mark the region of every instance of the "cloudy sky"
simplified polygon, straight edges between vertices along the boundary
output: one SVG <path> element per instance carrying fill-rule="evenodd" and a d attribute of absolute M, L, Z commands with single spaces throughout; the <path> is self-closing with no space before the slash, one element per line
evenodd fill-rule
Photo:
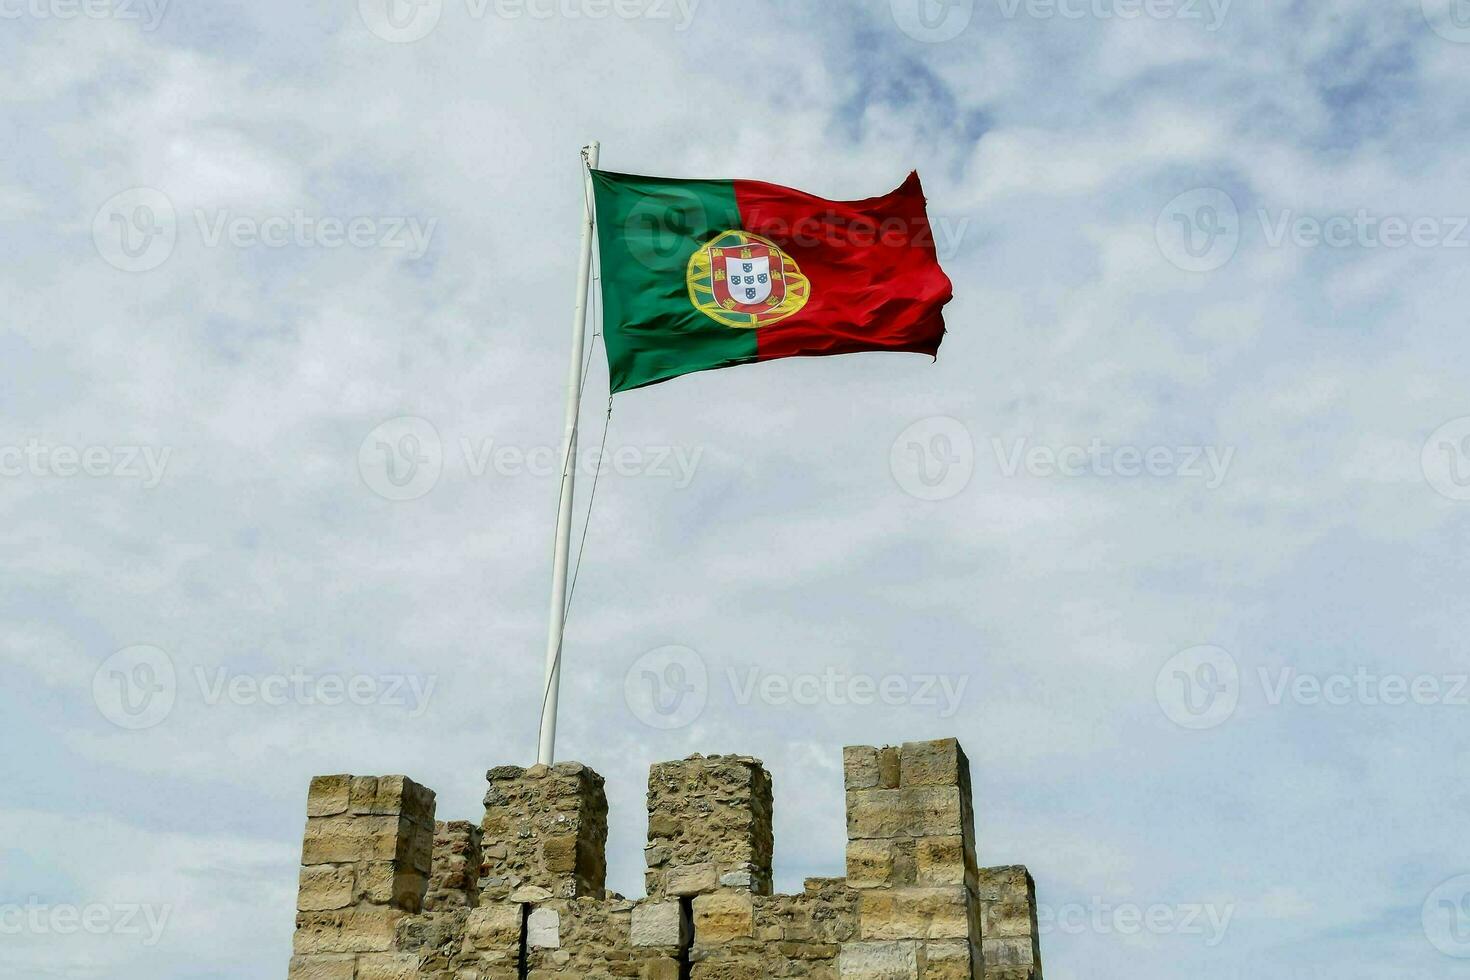
<path fill-rule="evenodd" d="M 1470 7 L 1459 0 L 978 0 L 791 5 L 575 0 L 266 0 L 248 5 L 139 0 L 0 0 L 0 706 L 0 976 L 123 980 L 284 976 L 307 782 L 317 772 L 406 773 L 438 791 L 440 817 L 477 819 L 486 767 L 534 758 L 562 402 L 581 195 L 578 147 L 598 137 L 609 170 L 773 180 L 838 200 L 882 194 L 919 169 L 956 293 L 941 356 L 863 355 L 717 371 L 618 396 L 568 635 L 561 752 L 603 772 L 612 798 L 611 886 L 640 895 L 646 766 L 697 751 L 757 754 L 776 776 L 779 885 L 842 869 L 841 746 L 957 735 L 971 754 L 984 862 L 1028 864 L 1039 883 L 1049 978 L 1452 978 L 1470 958 L 1470 722 L 1464 569 L 1470 545 L 1470 271 Z M 586 443 L 600 441 L 607 380 L 599 345 L 587 386 Z"/>

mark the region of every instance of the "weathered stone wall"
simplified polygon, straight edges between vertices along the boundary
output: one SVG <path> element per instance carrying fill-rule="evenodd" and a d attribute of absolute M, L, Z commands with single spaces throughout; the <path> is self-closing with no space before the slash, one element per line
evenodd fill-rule
<path fill-rule="evenodd" d="M 767 978 L 807 978 L 811 980 L 837 980 L 839 957 L 844 944 L 856 939 L 858 923 L 857 899 L 843 879 L 808 879 L 804 894 L 796 896 L 763 896 L 727 892 L 701 896 L 693 900 L 695 942 L 690 954 L 693 980 L 763 980 Z"/>
<path fill-rule="evenodd" d="M 844 753 L 848 806 L 848 878 L 810 879 L 801 895 L 771 895 L 772 780 L 760 761 L 743 757 L 699 757 L 654 766 L 649 779 L 648 899 L 632 900 L 604 893 L 607 807 L 602 778 L 580 764 L 490 770 L 483 828 L 462 822 L 434 824 L 434 794 L 403 777 L 320 777 L 311 786 L 291 980 L 975 980 L 1041 980 L 1034 883 L 1023 867 L 980 869 L 976 863 L 968 763 L 956 741 L 857 748 Z"/>
<path fill-rule="evenodd" d="M 860 941 L 848 944 L 842 953 L 842 976 L 859 980 L 879 980 L 899 976 L 938 980 L 979 980 L 984 974 L 981 952 L 978 882 L 968 759 L 953 739 L 891 748 L 853 747 L 844 752 L 848 826 L 848 885 L 859 893 Z"/>
<path fill-rule="evenodd" d="M 479 883 L 483 862 L 481 842 L 482 830 L 468 821 L 436 822 L 433 846 L 432 868 L 423 907 L 426 912 L 445 911 L 460 908 L 473 908 L 479 905 Z"/>
<path fill-rule="evenodd" d="M 979 876 L 979 893 L 986 980 L 1040 980 L 1040 953 L 1035 884 L 1028 870 L 1020 866 L 981 869 Z"/>
<path fill-rule="evenodd" d="M 602 777 L 580 763 L 568 762 L 549 767 L 539 765 L 529 769 L 507 766 L 488 771 L 489 788 L 484 801 L 483 840 L 484 872 L 478 887 L 484 900 L 503 901 L 526 884 L 547 889 L 554 898 L 603 897 L 606 877 L 607 801 Z"/>
<path fill-rule="evenodd" d="M 299 884 L 297 924 L 290 975 L 295 980 L 372 980 L 400 975 L 415 964 L 397 950 L 396 934 L 400 921 L 421 909 L 431 865 L 435 801 L 433 793 L 403 777 L 358 777 L 340 775 L 315 778 L 308 793 L 308 814 Z"/>
<path fill-rule="evenodd" d="M 655 765 L 650 772 L 648 799 L 647 891 L 650 898 L 689 897 L 724 890 L 738 890 L 767 896 L 772 892 L 773 806 L 771 777 L 761 762 L 747 757 L 695 756 L 685 760 Z"/>

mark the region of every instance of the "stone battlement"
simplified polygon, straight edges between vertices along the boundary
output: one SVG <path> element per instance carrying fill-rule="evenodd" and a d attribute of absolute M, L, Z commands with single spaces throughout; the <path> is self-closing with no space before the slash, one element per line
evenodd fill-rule
<path fill-rule="evenodd" d="M 745 757 L 697 757 L 653 766 L 648 787 L 647 898 L 629 899 L 606 892 L 607 803 L 602 776 L 579 763 L 490 769 L 483 823 L 435 822 L 435 794 L 405 777 L 324 776 L 314 779 L 309 792 L 291 980 L 766 980 L 1042 980 L 1034 883 L 1024 867 L 982 868 L 977 863 L 968 760 L 955 740 L 853 748 L 844 751 L 848 833 L 846 878 L 809 879 L 800 895 L 772 895 L 772 781 L 761 761 Z"/>

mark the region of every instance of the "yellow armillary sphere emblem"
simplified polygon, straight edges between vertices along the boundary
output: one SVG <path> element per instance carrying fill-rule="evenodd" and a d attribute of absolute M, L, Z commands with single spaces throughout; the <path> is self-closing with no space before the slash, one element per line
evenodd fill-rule
<path fill-rule="evenodd" d="M 687 266 L 687 283 L 692 304 L 712 319 L 729 327 L 753 329 L 775 323 L 799 312 L 810 299 L 810 284 L 793 259 L 771 240 L 745 231 L 730 230 L 721 233 L 693 254 Z"/>

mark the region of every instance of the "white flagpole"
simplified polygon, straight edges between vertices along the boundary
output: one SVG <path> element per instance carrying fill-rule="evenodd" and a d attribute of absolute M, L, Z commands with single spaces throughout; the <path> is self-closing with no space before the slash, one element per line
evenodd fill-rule
<path fill-rule="evenodd" d="M 561 667 L 561 655 L 565 624 L 567 580 L 572 524 L 578 425 L 582 389 L 586 326 L 594 227 L 592 170 L 598 167 L 600 143 L 594 140 L 583 148 L 584 170 L 584 213 L 581 234 L 580 265 L 573 319 L 573 342 L 566 389 L 566 408 L 563 447 L 563 470 L 560 488 L 560 504 L 556 533 L 550 607 L 550 621 L 546 657 L 546 681 L 540 728 L 538 763 L 548 765 L 554 763 Z"/>

